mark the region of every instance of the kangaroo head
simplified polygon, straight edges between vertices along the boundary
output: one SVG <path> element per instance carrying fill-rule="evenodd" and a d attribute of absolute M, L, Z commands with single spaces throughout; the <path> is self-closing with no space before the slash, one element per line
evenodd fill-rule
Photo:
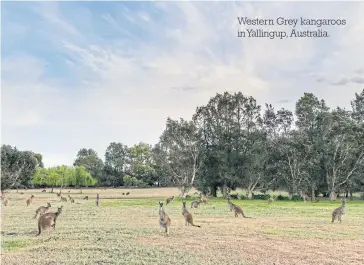
<path fill-rule="evenodd" d="M 31 195 L 31 198 L 34 198 L 34 195 Z"/>
<path fill-rule="evenodd" d="M 186 201 L 182 201 L 183 207 L 184 209 L 186 206 Z"/>
<path fill-rule="evenodd" d="M 47 206 L 50 207 L 51 207 L 51 205 L 48 201 L 47 203 Z"/>
<path fill-rule="evenodd" d="M 160 202 L 159 203 L 160 209 L 163 209 L 163 202 L 158 201 Z"/>
<path fill-rule="evenodd" d="M 58 213 L 59 215 L 62 211 L 63 205 L 60 207 L 58 207 Z"/>
<path fill-rule="evenodd" d="M 343 205 L 347 204 L 346 203 L 346 199 L 341 199 Z"/>

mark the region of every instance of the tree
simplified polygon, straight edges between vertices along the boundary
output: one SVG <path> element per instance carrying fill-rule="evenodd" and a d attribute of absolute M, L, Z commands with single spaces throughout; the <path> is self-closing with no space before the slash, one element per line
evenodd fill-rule
<path fill-rule="evenodd" d="M 160 138 L 160 160 L 168 171 L 173 180 L 180 187 L 183 197 L 191 189 L 194 184 L 196 176 L 200 166 L 200 156 L 199 139 L 196 126 L 193 121 L 187 121 L 181 118 L 180 120 L 172 120 L 169 116 L 166 123 L 166 127 Z"/>
<path fill-rule="evenodd" d="M 141 142 L 129 148 L 129 152 L 130 174 L 140 180 L 152 186 L 156 180 L 155 175 L 155 171 L 153 163 L 152 146 L 148 144 Z"/>
<path fill-rule="evenodd" d="M 104 164 L 102 160 L 98 157 L 97 152 L 92 149 L 88 149 L 82 148 L 84 149 L 80 149 L 75 160 L 73 164 L 73 166 L 83 166 L 86 170 L 86 171 L 90 173 L 92 177 L 98 179 L 99 181 L 102 177 L 103 170 Z"/>
<path fill-rule="evenodd" d="M 106 176 L 106 181 L 110 182 L 111 186 L 122 185 L 123 183 L 123 176 L 128 169 L 129 160 L 129 150 L 127 146 L 120 143 L 112 142 L 107 148 L 105 155 L 105 164 L 107 171 L 112 174 Z"/>
<path fill-rule="evenodd" d="M 26 187 L 30 185 L 31 179 L 34 174 L 38 164 L 38 161 L 32 152 L 28 151 L 20 151 L 15 147 L 8 145 L 1 145 L 1 185 L 2 189 L 17 188 L 21 186 L 25 186 Z"/>

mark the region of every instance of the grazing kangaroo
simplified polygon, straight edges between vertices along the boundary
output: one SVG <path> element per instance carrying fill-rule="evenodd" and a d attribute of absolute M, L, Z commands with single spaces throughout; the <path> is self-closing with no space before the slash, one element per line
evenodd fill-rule
<path fill-rule="evenodd" d="M 74 200 L 74 198 L 73 198 L 69 195 L 68 194 L 69 199 L 71 202 L 72 203 L 76 202 Z"/>
<path fill-rule="evenodd" d="M 36 236 L 40 235 L 42 230 L 49 229 L 47 228 L 53 227 L 54 231 L 55 229 L 57 217 L 61 214 L 63 206 L 60 207 L 58 207 L 58 211 L 54 213 L 46 213 L 39 217 L 38 222 L 38 233 Z"/>
<path fill-rule="evenodd" d="M 190 224 L 193 226 L 201 228 L 201 226 L 197 225 L 196 226 L 193 222 L 193 218 L 191 214 L 190 214 L 186 208 L 186 201 L 182 201 L 182 215 L 184 216 L 185 220 L 185 224 L 186 226 Z"/>
<path fill-rule="evenodd" d="M 199 208 L 199 207 L 201 203 L 200 201 L 195 201 L 191 202 L 191 209 L 194 208 Z"/>
<path fill-rule="evenodd" d="M 30 195 L 32 196 L 28 199 L 26 201 L 27 206 L 29 206 L 32 201 L 32 200 L 34 197 L 34 195 Z"/>
<path fill-rule="evenodd" d="M 46 190 L 42 190 L 42 192 L 46 192 Z"/>
<path fill-rule="evenodd" d="M 122 195 L 125 195 L 125 193 L 122 193 Z"/>
<path fill-rule="evenodd" d="M 171 224 L 171 220 L 167 214 L 165 212 L 163 206 L 163 202 L 159 202 L 159 221 L 160 227 L 165 229 L 166 234 L 169 235 L 169 227 Z"/>
<path fill-rule="evenodd" d="M 175 197 L 173 196 L 168 198 L 167 197 L 166 204 L 167 205 L 174 200 Z"/>
<path fill-rule="evenodd" d="M 126 195 L 129 195 L 130 193 L 131 192 L 127 192 Z"/>
<path fill-rule="evenodd" d="M 227 199 L 228 203 L 228 206 L 231 212 L 232 211 L 233 211 L 235 215 L 235 217 L 238 217 L 238 214 L 240 214 L 243 216 L 241 217 L 248 218 L 252 218 L 250 217 L 245 216 L 243 210 L 239 206 L 234 204 L 230 202 L 230 198 Z"/>
<path fill-rule="evenodd" d="M 59 201 L 63 202 L 61 201 L 67 202 L 67 198 L 66 197 L 62 197 L 61 195 L 61 200 Z"/>
<path fill-rule="evenodd" d="M 34 217 L 33 218 L 33 219 L 37 219 L 36 218 L 39 213 L 39 217 L 40 216 L 48 212 L 51 207 L 51 205 L 48 201 L 47 203 L 47 206 L 41 206 L 37 209 Z"/>
<path fill-rule="evenodd" d="M 88 196 L 86 196 L 82 199 L 84 200 L 88 200 Z"/>
<path fill-rule="evenodd" d="M 336 220 L 334 219 L 338 219 L 338 222 L 342 223 L 342 215 L 344 215 L 346 210 L 346 199 L 342 199 L 341 202 L 342 200 L 342 205 L 334 210 L 332 213 L 332 222 L 330 223 L 332 223 Z"/>

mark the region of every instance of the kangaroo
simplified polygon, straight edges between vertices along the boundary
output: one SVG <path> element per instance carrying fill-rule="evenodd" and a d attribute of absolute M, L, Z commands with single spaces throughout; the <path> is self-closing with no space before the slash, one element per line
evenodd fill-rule
<path fill-rule="evenodd" d="M 75 198 L 72 198 L 69 194 L 68 197 L 72 204 L 73 203 L 75 202 L 74 199 Z"/>
<path fill-rule="evenodd" d="M 174 200 L 175 197 L 173 196 L 168 198 L 167 197 L 166 204 L 167 205 Z"/>
<path fill-rule="evenodd" d="M 196 226 L 193 222 L 193 218 L 191 214 L 190 214 L 186 208 L 186 201 L 182 201 L 182 215 L 184 216 L 185 220 L 185 226 L 189 225 L 190 223 L 193 226 L 201 228 L 201 226 L 197 225 Z"/>
<path fill-rule="evenodd" d="M 45 188 L 43 191 L 42 189 L 42 192 L 46 192 Z"/>
<path fill-rule="evenodd" d="M 332 223 L 336 220 L 334 219 L 338 219 L 338 222 L 342 223 L 342 215 L 344 215 L 346 210 L 346 199 L 342 199 L 341 202 L 342 200 L 342 205 L 334 210 L 332 213 L 332 222 L 330 223 Z"/>
<path fill-rule="evenodd" d="M 131 192 L 127 192 L 126 195 L 129 195 L 130 193 Z"/>
<path fill-rule="evenodd" d="M 165 213 L 163 206 L 163 202 L 159 202 L 159 220 L 160 228 L 164 228 L 167 235 L 169 235 L 169 228 L 171 224 L 171 220 L 169 216 Z"/>
<path fill-rule="evenodd" d="M 58 211 L 54 213 L 51 212 L 43 214 L 43 215 L 39 217 L 38 222 L 38 234 L 35 236 L 39 236 L 41 233 L 41 231 L 52 227 L 55 231 L 56 221 L 58 217 L 61 213 L 62 211 L 63 205 L 60 207 L 58 207 Z"/>
<path fill-rule="evenodd" d="M 268 203 L 269 205 L 273 203 L 274 199 L 273 198 L 269 198 L 268 201 Z"/>
<path fill-rule="evenodd" d="M 36 218 L 39 213 L 39 217 L 40 216 L 48 212 L 51 207 L 51 205 L 48 201 L 47 203 L 47 206 L 41 206 L 37 209 L 34 217 L 33 218 L 33 219 L 37 219 Z"/>
<path fill-rule="evenodd" d="M 82 199 L 84 200 L 88 200 L 88 196 L 86 196 Z"/>
<path fill-rule="evenodd" d="M 200 201 L 194 201 L 192 202 L 191 203 L 191 209 L 194 208 L 199 208 L 201 203 Z"/>
<path fill-rule="evenodd" d="M 32 200 L 34 197 L 34 195 L 30 195 L 32 196 L 28 199 L 26 201 L 27 206 L 29 206 L 32 201 Z"/>
<path fill-rule="evenodd" d="M 66 197 L 62 197 L 61 195 L 61 203 L 62 201 L 67 202 L 67 198 Z"/>
<path fill-rule="evenodd" d="M 238 214 L 240 214 L 243 216 L 241 217 L 248 218 L 252 218 L 250 217 L 245 216 L 243 210 L 239 206 L 234 204 L 230 202 L 230 198 L 227 199 L 228 203 L 228 206 L 231 212 L 232 211 L 233 211 L 235 215 L 235 217 L 238 217 Z"/>
<path fill-rule="evenodd" d="M 3 200 L 4 207 L 5 206 L 7 206 L 9 201 L 8 199 L 4 197 Z"/>
<path fill-rule="evenodd" d="M 200 203 L 206 203 L 207 205 L 207 198 L 206 197 L 201 194 L 203 193 L 200 193 Z"/>

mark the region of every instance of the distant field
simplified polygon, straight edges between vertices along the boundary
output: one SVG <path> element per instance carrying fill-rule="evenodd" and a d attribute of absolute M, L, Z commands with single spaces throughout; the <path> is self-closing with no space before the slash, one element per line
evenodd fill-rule
<path fill-rule="evenodd" d="M 169 236 L 159 232 L 158 217 L 158 200 L 165 200 L 166 197 L 180 194 L 177 188 L 155 188 L 151 189 L 94 189 L 84 190 L 82 195 L 79 190 L 64 189 L 63 196 L 67 196 L 69 191 L 76 200 L 76 204 L 60 202 L 55 194 L 43 193 L 39 190 L 27 190 L 22 194 L 11 191 L 6 194 L 10 201 L 9 205 L 1 208 L 2 253 L 1 258 L 2 264 L 124 264 L 166 265 L 173 264 L 179 265 L 194 264 L 208 265 L 217 264 L 287 265 L 322 264 L 328 265 L 351 264 L 364 264 L 364 201 L 347 201 L 347 212 L 342 224 L 330 224 L 332 209 L 340 206 L 340 201 L 333 202 L 321 201 L 317 203 L 291 202 L 274 202 L 271 206 L 265 201 L 233 201 L 244 209 L 246 215 L 254 219 L 235 218 L 228 208 L 225 200 L 211 199 L 207 205 L 201 205 L 200 209 L 190 210 L 194 217 L 194 222 L 203 228 L 185 227 L 181 209 L 181 200 L 177 199 L 164 208 L 173 221 Z M 37 220 L 32 219 L 37 207 L 45 205 L 48 200 L 52 205 L 52 211 L 56 212 L 57 206 L 63 205 L 63 211 L 58 220 L 56 230 L 42 233 L 39 237 L 35 237 L 37 230 Z M 101 203 L 99 207 L 94 206 L 96 193 L 100 193 Z M 32 194 L 36 195 L 33 202 L 28 208 L 25 201 Z M 87 201 L 82 199 L 86 194 L 91 198 Z M 121 193 L 131 192 L 127 197 Z"/>

